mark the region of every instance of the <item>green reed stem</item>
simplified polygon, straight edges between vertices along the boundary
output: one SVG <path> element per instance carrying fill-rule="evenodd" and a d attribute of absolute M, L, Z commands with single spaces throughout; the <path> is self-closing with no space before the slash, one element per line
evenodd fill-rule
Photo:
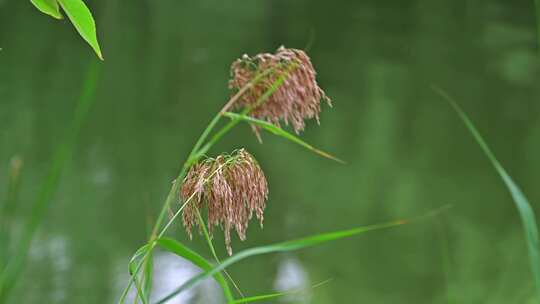
<path fill-rule="evenodd" d="M 216 262 L 219 264 L 221 263 L 219 258 L 218 257 L 214 246 L 210 236 L 207 228 L 206 228 L 204 220 L 198 208 L 196 209 L 197 213 L 198 219 L 202 228 L 204 236 L 206 240 L 212 254 Z M 244 298 L 244 295 L 241 290 L 227 270 L 224 270 L 225 275 L 226 275 L 233 285 L 242 298 Z"/>
<path fill-rule="evenodd" d="M 202 147 L 197 154 L 197 157 L 201 157 L 203 155 L 217 142 L 235 126 L 242 120 L 238 118 L 233 118 L 212 137 L 207 144 Z M 250 112 L 256 107 L 263 103 L 283 84 L 287 77 L 288 77 L 289 73 L 285 73 L 278 78 L 264 94 L 259 97 L 254 105 L 250 107 L 246 107 L 241 113 L 241 115 L 246 115 Z M 219 115 L 221 117 L 225 115 L 225 111 L 221 111 Z"/>
<path fill-rule="evenodd" d="M 134 304 L 138 304 L 138 300 L 139 296 L 138 296 L 140 293 L 140 297 L 142 300 L 143 304 L 148 304 L 149 300 L 144 290 L 140 281 L 141 280 L 138 280 L 136 276 L 135 276 L 134 280 L 136 289 L 137 289 L 137 296 L 134 298 L 133 303 Z M 146 262 L 148 260 L 147 258 Z"/>
<path fill-rule="evenodd" d="M 225 112 L 239 98 L 252 86 L 252 83 L 256 83 L 264 76 L 269 74 L 265 72 L 260 74 L 251 82 L 242 88 L 224 107 L 212 120 L 205 129 L 194 146 L 175 181 L 174 179 L 173 185 L 162 208 L 154 226 L 149 241 L 153 240 L 164 219 L 167 212 L 175 199 L 179 189 L 179 185 L 185 176 L 188 170 L 203 154 L 198 153 L 199 148 L 222 117 L 221 113 Z M 153 250 L 153 246 L 151 246 L 149 250 Z M 165 227 L 168 228 L 169 224 Z"/>
<path fill-rule="evenodd" d="M 149 241 L 148 253 L 152 252 L 156 244 L 155 241 L 157 232 L 161 226 L 166 214 L 174 200 L 176 199 L 180 184 L 190 167 L 196 162 L 216 143 L 235 126 L 242 120 L 234 119 L 230 121 L 223 127 L 210 139 L 208 143 L 203 146 L 202 145 L 208 136 L 228 109 L 232 106 L 234 102 L 250 88 L 258 82 L 264 77 L 272 73 L 275 69 L 268 69 L 257 76 L 250 82 L 243 87 L 238 93 L 233 96 L 216 116 L 212 120 L 203 132 L 192 149 L 178 176 L 174 181 L 161 210 L 154 226 Z M 254 108 L 266 101 L 283 83 L 296 65 L 292 64 L 292 68 L 287 71 L 280 76 L 263 95 L 258 98 L 254 106 L 248 107 L 243 110 L 241 114 L 246 115 Z M 145 254 L 129 281 L 120 298 L 119 303 L 124 303 L 128 292 L 130 288 L 148 256 L 148 254 Z M 166 228 L 170 227 L 171 220 L 165 227 Z M 166 229 L 165 228 L 160 235 L 164 233 Z"/>
<path fill-rule="evenodd" d="M 151 238 L 153 237 L 161 225 L 165 217 L 166 212 L 174 199 L 178 190 L 180 182 L 184 178 L 187 171 L 204 153 L 200 153 L 199 149 L 214 128 L 222 117 L 222 113 L 224 113 L 250 88 L 257 83 L 264 77 L 270 74 L 274 69 L 269 69 L 259 74 L 250 82 L 240 89 L 241 90 L 234 95 L 212 120 L 207 126 L 199 138 L 191 151 L 178 176 L 173 183 L 173 187 L 169 193 L 153 228 Z M 205 152 L 209 150 L 212 145 L 217 141 L 217 139 L 210 145 L 205 145 L 206 148 Z M 231 125 L 220 137 L 233 127 Z"/>

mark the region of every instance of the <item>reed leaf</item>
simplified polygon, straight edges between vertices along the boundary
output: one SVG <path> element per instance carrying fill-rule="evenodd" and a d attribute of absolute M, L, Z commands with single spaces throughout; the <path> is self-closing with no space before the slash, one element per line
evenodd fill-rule
<path fill-rule="evenodd" d="M 335 240 L 349 237 L 371 231 L 383 229 L 397 226 L 407 223 L 402 220 L 361 227 L 333 232 L 315 235 L 300 239 L 264 246 L 250 248 L 240 252 L 226 259 L 219 264 L 192 278 L 183 284 L 171 293 L 157 302 L 157 304 L 164 303 L 183 291 L 201 282 L 201 281 L 222 271 L 226 268 L 246 258 L 253 256 L 278 252 L 284 252 L 297 250 Z"/>
<path fill-rule="evenodd" d="M 540 256 L 538 231 L 535 214 L 527 198 L 510 176 L 495 156 L 475 126 L 466 114 L 457 103 L 445 92 L 439 88 L 434 87 L 435 92 L 447 101 L 451 105 L 465 125 L 468 130 L 499 175 L 509 192 L 518 211 L 523 227 L 528 249 L 531 269 L 538 296 L 540 300 Z"/>
<path fill-rule="evenodd" d="M 271 123 L 248 116 L 243 114 L 239 114 L 230 112 L 224 112 L 223 115 L 233 120 L 239 120 L 247 122 L 258 126 L 266 130 L 275 135 L 279 136 L 295 143 L 319 155 L 332 160 L 336 161 L 340 163 L 345 164 L 345 162 L 339 158 L 335 157 L 330 154 L 320 150 L 305 142 L 296 136 Z"/>

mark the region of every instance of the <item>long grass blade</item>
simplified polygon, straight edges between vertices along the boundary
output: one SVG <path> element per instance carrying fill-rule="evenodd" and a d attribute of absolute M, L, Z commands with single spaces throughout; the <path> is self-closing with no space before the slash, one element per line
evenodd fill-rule
<path fill-rule="evenodd" d="M 99 66 L 92 64 L 89 69 L 82 89 L 82 93 L 78 102 L 72 123 L 67 130 L 67 134 L 55 153 L 52 165 L 45 180 L 41 186 L 38 195 L 31 208 L 31 212 L 23 226 L 23 231 L 13 256 L 9 261 L 7 266 L 0 276 L 0 303 L 5 303 L 7 298 L 23 268 L 34 235 L 45 214 L 52 200 L 54 193 L 58 186 L 61 174 L 66 163 L 70 158 L 81 128 L 86 118 L 93 101 L 98 79 L 98 70 Z"/>
<path fill-rule="evenodd" d="M 225 112 L 223 115 L 233 120 L 239 120 L 247 122 L 258 126 L 276 135 L 291 141 L 319 155 L 332 160 L 336 161 L 345 165 L 344 161 L 325 152 L 320 150 L 305 142 L 296 136 L 293 135 L 279 127 L 275 125 L 262 120 L 257 119 L 246 115 L 229 112 Z"/>
<path fill-rule="evenodd" d="M 162 238 L 157 240 L 157 245 L 163 249 L 182 257 L 188 260 L 205 271 L 210 271 L 214 266 L 201 256 L 195 252 L 191 250 L 177 241 L 173 239 L 167 238 Z M 228 303 L 234 303 L 234 299 L 231 291 L 226 280 L 220 272 L 213 273 L 215 279 L 221 287 L 223 289 L 224 295 Z"/>
<path fill-rule="evenodd" d="M 434 88 L 435 92 L 445 99 L 451 105 L 465 125 L 497 172 L 510 193 L 513 200 L 518 210 L 523 226 L 529 254 L 531 268 L 539 300 L 540 298 L 540 256 L 538 231 L 535 214 L 527 198 L 500 163 L 470 119 L 455 101 L 445 92 L 438 88 Z"/>
<path fill-rule="evenodd" d="M 242 299 L 235 300 L 234 304 L 249 303 L 268 300 L 278 298 L 285 296 L 299 293 L 307 289 L 304 288 L 300 288 L 302 289 L 296 289 L 283 292 L 278 292 L 269 294 L 247 297 L 246 297 Z M 331 281 L 331 279 L 329 279 L 311 286 L 311 289 L 313 289 L 321 286 Z"/>
<path fill-rule="evenodd" d="M 251 256 L 280 252 L 284 252 L 296 250 L 317 245 L 323 243 L 335 240 L 349 237 L 367 232 L 382 229 L 398 226 L 406 223 L 405 221 L 399 220 L 396 221 L 368 226 L 316 235 L 300 239 L 264 246 L 247 249 L 236 254 L 228 258 L 221 263 L 202 273 L 192 278 L 168 295 L 157 302 L 157 304 L 164 303 L 183 291 L 199 283 L 203 280 L 220 272 L 231 265 Z"/>

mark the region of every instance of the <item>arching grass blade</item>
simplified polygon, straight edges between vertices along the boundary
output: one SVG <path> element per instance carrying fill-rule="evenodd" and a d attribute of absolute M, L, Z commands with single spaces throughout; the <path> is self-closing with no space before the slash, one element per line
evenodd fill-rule
<path fill-rule="evenodd" d="M 398 226 L 406 223 L 404 220 L 390 222 L 367 226 L 352 229 L 320 234 L 300 239 L 264 246 L 247 249 L 236 254 L 226 259 L 220 264 L 213 267 L 189 280 L 167 296 L 157 302 L 157 304 L 164 303 L 183 291 L 199 283 L 203 280 L 222 271 L 227 267 L 244 259 L 252 256 L 278 252 L 284 252 L 296 250 L 317 245 L 323 243 L 360 234 L 371 231 Z"/>
<path fill-rule="evenodd" d="M 527 198 L 497 159 L 470 119 L 454 100 L 445 92 L 438 88 L 434 88 L 435 92 L 449 102 L 474 138 L 501 178 L 510 193 L 513 200 L 518 210 L 523 226 L 528 249 L 531 268 L 539 300 L 540 298 L 540 259 L 538 229 L 534 212 Z"/>

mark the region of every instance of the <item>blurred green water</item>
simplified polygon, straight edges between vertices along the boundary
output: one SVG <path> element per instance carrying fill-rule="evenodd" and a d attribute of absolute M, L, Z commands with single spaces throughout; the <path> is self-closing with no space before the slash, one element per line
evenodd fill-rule
<path fill-rule="evenodd" d="M 152 1 L 130 2 L 111 0 L 88 2 L 95 15 L 105 60 L 96 102 L 49 213 L 37 237 L 27 270 L 12 301 L 16 303 L 108 303 L 117 298 L 129 256 L 142 244 L 179 167 L 202 129 L 227 98 L 228 65 L 241 54 L 272 51 L 282 44 L 300 49 L 311 43 L 309 53 L 319 73 L 319 82 L 334 102 L 334 109 L 324 108 L 320 128 L 311 122 L 302 138 L 348 161 L 346 167 L 310 154 L 299 147 L 266 135 L 261 146 L 245 125 L 238 128 L 211 152 L 215 154 L 244 146 L 257 157 L 268 176 L 270 191 L 264 231 L 250 225 L 247 242 L 234 241 L 235 250 L 305 235 L 412 216 L 449 203 L 455 206 L 441 217 L 300 252 L 293 258 L 301 264 L 311 284 L 333 277 L 331 282 L 313 291 L 312 303 L 449 303 L 496 303 L 526 303 L 534 294 L 521 227 L 516 211 L 499 179 L 448 105 L 429 89 L 433 83 L 451 92 L 475 121 L 494 150 L 535 206 L 540 200 L 540 188 L 536 187 L 540 174 L 540 67 L 532 1 L 342 1 Z M 0 137 L 0 195 L 4 195 L 10 157 L 17 154 L 24 158 L 23 178 L 16 218 L 25 216 L 62 133 L 72 116 L 87 64 L 96 58 L 66 21 L 57 22 L 37 12 L 28 1 L 0 0 Z M 279 266 L 288 257 L 256 257 L 229 270 L 247 295 L 269 292 L 274 288 Z M 189 244 L 210 256 L 201 237 Z M 189 243 L 179 225 L 172 235 Z M 217 249 L 224 255 L 222 236 L 216 236 Z"/>

